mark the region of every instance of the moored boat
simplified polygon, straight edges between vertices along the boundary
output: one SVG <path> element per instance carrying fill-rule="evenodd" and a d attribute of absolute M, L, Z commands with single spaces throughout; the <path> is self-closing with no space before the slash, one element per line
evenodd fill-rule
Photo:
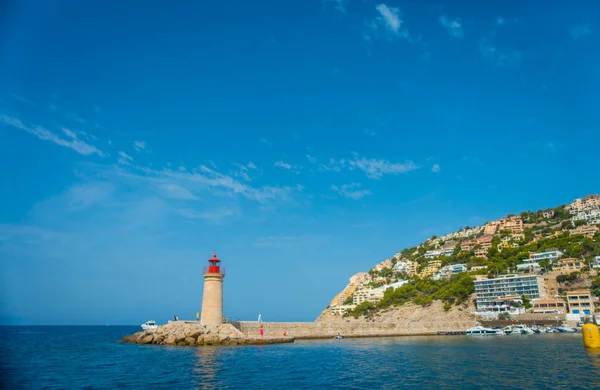
<path fill-rule="evenodd" d="M 158 326 L 154 320 L 150 320 L 141 325 L 142 329 L 145 330 L 150 330 L 157 329 L 158 327 Z"/>
<path fill-rule="evenodd" d="M 504 333 L 500 330 L 488 328 L 486 328 L 482 326 L 476 326 L 472 328 L 471 328 L 466 331 L 466 334 L 470 336 L 478 336 L 497 335 L 503 335 Z"/>

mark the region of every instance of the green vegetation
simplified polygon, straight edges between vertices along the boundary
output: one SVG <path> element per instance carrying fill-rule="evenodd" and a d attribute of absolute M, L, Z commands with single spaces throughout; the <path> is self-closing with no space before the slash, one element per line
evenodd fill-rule
<path fill-rule="evenodd" d="M 595 278 L 592 283 L 591 290 L 592 294 L 596 296 L 596 297 L 600 297 L 600 276 L 599 276 Z"/>
<path fill-rule="evenodd" d="M 348 310 L 348 315 L 350 315 L 354 317 L 354 318 L 358 318 L 362 316 L 367 316 L 372 312 L 375 310 L 375 306 L 373 303 L 367 302 L 363 302 L 355 307 L 353 310 Z"/>
<path fill-rule="evenodd" d="M 449 279 L 437 280 L 414 278 L 411 283 L 406 284 L 396 289 L 389 288 L 385 291 L 383 299 L 379 303 L 375 304 L 366 302 L 359 305 L 354 309 L 347 313 L 356 318 L 367 315 L 371 312 L 394 306 L 399 306 L 409 302 L 424 306 L 431 304 L 435 300 L 442 300 L 445 304 L 443 309 L 448 310 L 455 304 L 459 304 L 465 302 L 474 291 L 474 285 L 472 276 L 466 273 L 454 275 Z"/>
<path fill-rule="evenodd" d="M 498 315 L 498 320 L 510 320 L 511 318 L 509 313 L 507 312 L 503 312 Z"/>
<path fill-rule="evenodd" d="M 516 235 L 508 230 L 502 230 L 493 236 L 491 248 L 488 249 L 485 257 L 475 255 L 475 250 L 482 248 L 479 244 L 470 250 L 461 251 L 461 243 L 464 239 L 451 239 L 441 240 L 436 236 L 418 246 L 403 249 L 398 257 L 391 260 L 394 265 L 401 259 L 416 262 L 418 272 L 422 271 L 431 260 L 440 260 L 442 266 L 457 264 L 464 264 L 470 268 L 476 266 L 488 266 L 483 270 L 455 275 L 448 279 L 431 280 L 394 272 L 392 268 L 385 268 L 380 271 L 373 269 L 369 272 L 373 278 L 379 277 L 378 282 L 370 282 L 368 286 L 375 287 L 391 283 L 399 279 L 411 281 L 396 290 L 388 289 L 379 303 L 363 303 L 348 313 L 357 317 L 379 311 L 389 307 L 402 305 L 409 302 L 424 306 L 428 305 L 435 300 L 442 300 L 445 310 L 450 310 L 453 305 L 463 303 L 474 291 L 473 276 L 485 274 L 492 278 L 502 274 L 517 272 L 516 266 L 529 257 L 531 253 L 557 249 L 563 252 L 563 258 L 582 258 L 588 261 L 594 256 L 600 255 L 600 231 L 595 234 L 593 238 L 587 238 L 581 235 L 571 235 L 572 229 L 576 226 L 586 225 L 586 221 L 577 221 L 573 224 L 569 211 L 563 205 L 552 209 L 522 212 L 520 216 L 526 225 L 522 235 Z M 454 247 L 451 255 L 433 259 L 425 258 L 425 253 L 430 250 L 443 248 Z M 558 276 L 557 281 L 561 283 L 577 281 L 581 272 L 589 272 L 589 267 L 585 267 L 579 272 Z M 595 279 L 592 288 L 593 294 L 600 297 L 600 277 Z M 539 263 L 544 273 L 552 270 L 552 264 L 547 260 L 543 260 Z M 523 296 L 523 306 L 528 308 L 532 305 L 527 298 Z M 474 239 L 483 236 L 483 230 L 479 233 L 467 238 Z M 544 213 L 553 211 L 553 215 L 544 217 Z M 467 225 L 462 231 L 469 230 Z M 432 240 L 440 240 L 434 244 Z M 349 297 L 345 303 L 350 303 Z"/>

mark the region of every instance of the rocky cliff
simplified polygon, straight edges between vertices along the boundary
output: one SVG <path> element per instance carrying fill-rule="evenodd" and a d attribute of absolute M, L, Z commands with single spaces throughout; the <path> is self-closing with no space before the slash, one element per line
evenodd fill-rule
<path fill-rule="evenodd" d="M 330 309 L 325 309 L 317 319 L 316 322 L 338 322 L 342 321 L 353 322 L 387 322 L 391 323 L 400 322 L 423 323 L 434 322 L 446 323 L 453 322 L 464 322 L 475 321 L 475 317 L 472 313 L 476 311 L 473 302 L 476 296 L 472 295 L 465 303 L 456 306 L 452 306 L 449 311 L 444 309 L 444 303 L 440 301 L 434 301 L 430 304 L 426 306 L 417 305 L 413 303 L 408 303 L 401 306 L 395 306 L 375 313 L 371 316 L 367 317 L 360 317 L 356 319 L 351 316 L 343 317 L 332 315 Z"/>

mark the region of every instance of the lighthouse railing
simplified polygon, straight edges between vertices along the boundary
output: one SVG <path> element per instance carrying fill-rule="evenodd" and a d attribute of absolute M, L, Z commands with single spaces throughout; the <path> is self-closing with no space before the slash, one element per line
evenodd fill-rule
<path fill-rule="evenodd" d="M 204 267 L 203 270 L 203 274 L 214 273 L 218 273 L 224 275 L 225 275 L 226 271 L 224 267 L 219 267 L 219 272 L 209 272 L 215 269 L 214 268 L 212 269 L 210 268 L 215 266 L 209 266 L 211 267 Z"/>

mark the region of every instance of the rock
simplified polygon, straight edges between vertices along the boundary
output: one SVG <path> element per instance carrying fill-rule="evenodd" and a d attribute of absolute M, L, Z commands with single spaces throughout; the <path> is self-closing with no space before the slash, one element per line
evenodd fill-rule
<path fill-rule="evenodd" d="M 142 344 L 147 344 L 151 343 L 154 337 L 153 335 L 147 335 L 143 337 L 140 342 Z"/>
<path fill-rule="evenodd" d="M 227 343 L 230 339 L 229 335 L 222 335 L 222 334 L 218 336 L 218 341 L 222 343 L 222 342 L 227 341 Z"/>
<path fill-rule="evenodd" d="M 176 341 L 179 342 L 184 340 L 186 336 L 185 333 L 181 332 L 180 333 L 176 333 L 178 334 L 174 337 L 176 337 Z"/>
<path fill-rule="evenodd" d="M 170 345 L 174 345 L 176 344 L 176 340 L 174 336 L 172 334 L 165 339 L 165 344 Z"/>
<path fill-rule="evenodd" d="M 197 340 L 195 339 L 197 338 L 190 337 L 186 337 L 185 340 L 184 340 L 187 345 L 192 345 L 190 346 L 196 345 Z"/>

